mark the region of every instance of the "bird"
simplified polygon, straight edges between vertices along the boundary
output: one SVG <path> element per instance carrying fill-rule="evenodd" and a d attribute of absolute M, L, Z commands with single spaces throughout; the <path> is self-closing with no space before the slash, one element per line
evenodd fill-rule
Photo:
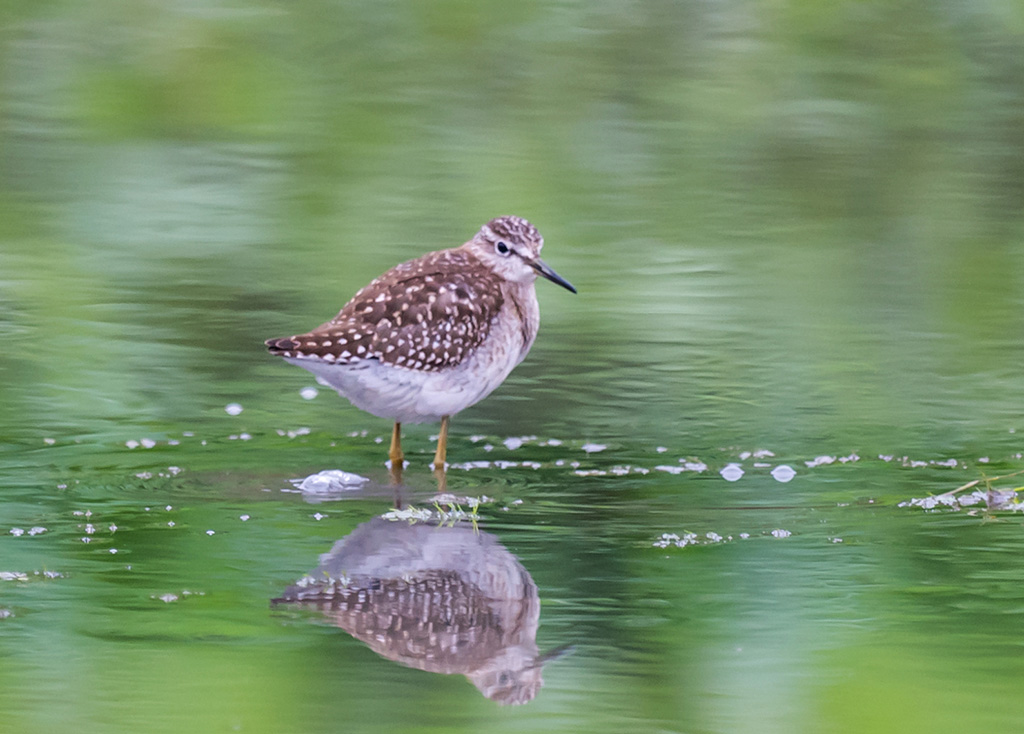
<path fill-rule="evenodd" d="M 526 568 L 494 535 L 474 525 L 426 522 L 407 523 L 376 517 L 356 527 L 319 558 L 319 566 L 270 602 L 274 605 L 293 604 L 320 609 L 330 621 L 370 647 L 377 654 L 406 666 L 436 673 L 465 675 L 485 696 L 501 704 L 523 704 L 533 699 L 543 685 L 542 667 L 566 651 L 566 646 L 541 654 L 536 640 L 541 610 L 537 586 Z"/>
<path fill-rule="evenodd" d="M 332 388 L 367 413 L 394 421 L 388 457 L 391 469 L 401 469 L 404 461 L 400 435 L 402 423 L 441 422 L 433 467 L 444 472 L 450 417 L 482 400 L 498 387 L 529 352 L 536 338 L 540 318 L 534 283 L 540 276 L 576 294 L 576 288 L 539 257 L 545 240 L 531 223 L 517 216 L 500 216 L 489 221 L 462 246 L 435 251 L 395 266 L 359 290 L 335 317 L 308 332 L 264 341 L 270 353 L 312 372 L 319 384 Z"/>

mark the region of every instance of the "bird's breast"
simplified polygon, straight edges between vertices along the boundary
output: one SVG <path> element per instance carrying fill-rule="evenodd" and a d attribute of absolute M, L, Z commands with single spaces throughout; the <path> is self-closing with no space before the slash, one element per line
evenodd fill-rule
<path fill-rule="evenodd" d="M 516 283 L 508 285 L 505 301 L 505 308 L 509 313 L 505 314 L 504 320 L 510 325 L 505 336 L 509 342 L 519 342 L 519 352 L 516 364 L 522 361 L 529 351 L 537 335 L 539 324 L 539 307 L 536 297 L 535 289 L 533 284 L 521 284 Z"/>

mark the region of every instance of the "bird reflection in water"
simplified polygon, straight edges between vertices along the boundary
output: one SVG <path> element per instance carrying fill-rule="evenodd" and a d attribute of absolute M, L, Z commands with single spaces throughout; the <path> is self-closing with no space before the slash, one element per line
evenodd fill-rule
<path fill-rule="evenodd" d="M 465 675 L 484 696 L 502 704 L 522 704 L 533 699 L 543 684 L 542 665 L 564 652 L 564 648 L 541 656 L 536 641 L 540 609 L 538 590 L 527 570 L 493 535 L 465 525 L 441 526 L 376 518 L 361 525 L 321 557 L 318 569 L 287 589 L 274 603 L 296 603 L 320 608 L 330 621 L 367 645 L 377 654 L 406 666 L 430 672 Z"/>

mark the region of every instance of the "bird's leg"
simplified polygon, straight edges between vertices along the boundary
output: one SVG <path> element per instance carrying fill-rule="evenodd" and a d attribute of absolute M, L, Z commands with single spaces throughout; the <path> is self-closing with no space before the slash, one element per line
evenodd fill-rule
<path fill-rule="evenodd" d="M 393 428 L 389 453 L 389 457 L 393 469 L 396 468 L 400 471 L 403 465 L 404 457 L 401 447 L 400 430 L 401 432 L 401 424 L 396 421 Z"/>
<path fill-rule="evenodd" d="M 437 495 L 444 495 L 447 491 L 447 475 L 443 468 L 438 468 L 435 466 L 433 473 L 437 482 Z"/>
<path fill-rule="evenodd" d="M 437 447 L 434 460 L 434 470 L 443 472 L 445 469 L 446 460 L 447 438 L 450 416 L 444 415 L 441 419 L 441 424 Z"/>

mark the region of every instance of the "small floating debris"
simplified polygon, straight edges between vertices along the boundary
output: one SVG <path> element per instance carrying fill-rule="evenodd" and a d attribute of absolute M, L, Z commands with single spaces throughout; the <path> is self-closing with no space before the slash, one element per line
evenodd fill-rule
<path fill-rule="evenodd" d="M 707 533 L 702 537 L 692 532 L 686 532 L 681 536 L 675 533 L 663 533 L 652 545 L 659 548 L 677 547 L 681 548 L 696 545 L 705 545 L 713 543 L 722 542 L 723 538 L 716 533 L 711 532 Z"/>
<path fill-rule="evenodd" d="M 837 462 L 843 464 L 855 462 L 860 460 L 860 456 L 854 452 L 846 456 L 823 455 L 815 457 L 814 459 L 803 461 L 808 468 L 813 468 L 833 464 Z M 887 462 L 893 460 L 892 456 L 879 455 L 879 458 Z"/>
<path fill-rule="evenodd" d="M 317 388 L 312 386 L 308 386 L 300 389 L 300 396 L 305 400 L 313 400 L 318 396 L 319 392 Z"/>
<path fill-rule="evenodd" d="M 443 493 L 435 496 L 433 499 L 435 506 L 450 507 L 459 507 L 464 504 L 472 508 L 477 508 L 482 504 L 488 504 L 494 502 L 494 499 L 486 495 L 476 496 L 457 495 L 450 493 Z"/>
<path fill-rule="evenodd" d="M 897 507 L 917 506 L 929 511 L 943 507 L 955 510 L 976 505 L 983 505 L 989 510 L 1024 511 L 1024 505 L 1018 493 L 1019 488 L 999 489 L 992 485 L 996 482 L 1024 474 L 1024 469 L 996 477 L 984 477 L 970 481 L 948 492 L 939 495 L 921 498 L 915 498 L 899 503 Z M 969 494 L 966 490 L 973 490 Z"/>
<path fill-rule="evenodd" d="M 14 616 L 12 610 L 5 608 L 0 608 L 0 619 L 6 619 L 10 618 Z"/>
<path fill-rule="evenodd" d="M 911 459 L 908 457 L 896 457 L 885 460 L 888 461 L 895 461 L 900 463 L 900 465 L 909 469 L 920 469 L 929 466 L 929 462 L 924 462 L 918 459 Z"/>
<path fill-rule="evenodd" d="M 675 547 L 682 548 L 692 546 L 713 545 L 722 544 L 734 541 L 734 537 L 730 535 L 725 536 L 713 531 L 708 531 L 702 535 L 692 532 L 686 532 L 681 535 L 674 533 L 664 533 L 652 543 L 653 547 L 662 548 Z M 778 538 L 784 538 L 792 535 L 789 531 L 781 529 L 776 529 L 766 534 Z M 742 532 L 735 536 L 738 540 L 747 540 L 752 537 L 750 533 Z"/>
<path fill-rule="evenodd" d="M 381 517 L 386 520 L 393 521 L 404 521 L 412 523 L 416 522 L 429 521 L 434 517 L 433 513 L 430 509 L 408 507 L 400 510 L 396 509 L 382 514 Z"/>
<path fill-rule="evenodd" d="M 1020 500 L 1015 490 L 992 490 L 977 490 L 970 493 L 959 495 L 950 493 L 920 498 L 915 498 L 899 503 L 897 507 L 919 507 L 925 510 L 949 509 L 954 511 L 970 507 L 980 506 L 990 510 L 1024 511 L 1024 504 Z"/>
<path fill-rule="evenodd" d="M 129 440 L 125 442 L 126 447 L 130 449 L 135 449 L 141 446 L 142 447 L 148 449 L 154 448 L 157 444 L 155 440 L 148 438 L 143 438 L 139 440 Z"/>
<path fill-rule="evenodd" d="M 479 509 L 482 504 L 489 504 L 495 502 L 494 498 L 484 495 L 478 497 L 457 495 L 449 493 L 443 493 L 433 497 L 433 508 L 423 508 L 411 507 L 400 509 L 393 509 L 381 515 L 382 519 L 393 521 L 402 521 L 412 524 L 419 522 L 428 522 L 433 524 L 452 525 L 464 520 L 475 523 Z M 468 512 L 463 506 L 468 507 Z"/>
<path fill-rule="evenodd" d="M 607 449 L 607 445 L 591 442 L 587 442 L 581 446 L 581 449 L 588 454 L 593 453 L 598 453 L 603 451 Z"/>
<path fill-rule="evenodd" d="M 639 474 L 644 475 L 650 473 L 649 469 L 641 467 L 634 467 L 631 465 L 616 465 L 611 468 L 608 473 L 615 476 L 625 476 L 631 474 Z M 529 466 L 532 462 L 523 462 L 522 466 Z"/>
<path fill-rule="evenodd" d="M 926 510 L 932 510 L 941 507 L 947 507 L 953 509 L 958 509 L 962 506 L 959 498 L 953 495 L 938 495 L 920 498 L 915 498 L 902 502 L 898 503 L 897 507 L 920 507 Z"/>
<path fill-rule="evenodd" d="M 360 475 L 340 470 L 324 470 L 316 474 L 308 476 L 303 479 L 296 479 L 290 480 L 299 490 L 305 493 L 317 495 L 330 494 L 335 494 L 360 487 L 370 480 Z"/>
<path fill-rule="evenodd" d="M 392 522 L 403 521 L 412 524 L 423 522 L 432 524 L 453 525 L 464 519 L 473 519 L 473 514 L 459 507 L 450 507 L 443 509 L 438 504 L 432 509 L 411 507 L 398 510 L 392 510 L 382 514 L 381 518 Z"/>
<path fill-rule="evenodd" d="M 13 581 L 24 582 L 29 580 L 29 574 L 24 572 L 14 571 L 0 571 L 0 582 L 5 581 Z M 49 579 L 64 578 L 64 574 L 56 571 L 34 571 L 33 575 Z"/>
<path fill-rule="evenodd" d="M 243 408 L 241 404 L 232 402 L 226 405 L 224 409 L 227 414 L 233 416 L 237 416 L 243 412 Z"/>
<path fill-rule="evenodd" d="M 307 427 L 302 427 L 292 430 L 276 429 L 277 436 L 286 437 L 291 439 L 310 434 L 311 429 Z"/>
<path fill-rule="evenodd" d="M 492 462 L 482 460 L 453 464 L 449 468 L 465 470 L 490 468 Z"/>
<path fill-rule="evenodd" d="M 818 466 L 829 465 L 838 461 L 836 456 L 823 455 L 804 462 L 808 468 L 814 468 Z"/>
<path fill-rule="evenodd" d="M 171 592 L 160 595 L 151 595 L 151 599 L 162 601 L 166 603 L 171 603 L 176 602 L 185 597 L 192 596 L 204 596 L 206 592 L 198 591 L 192 591 L 187 589 L 180 592 L 180 594 Z"/>

